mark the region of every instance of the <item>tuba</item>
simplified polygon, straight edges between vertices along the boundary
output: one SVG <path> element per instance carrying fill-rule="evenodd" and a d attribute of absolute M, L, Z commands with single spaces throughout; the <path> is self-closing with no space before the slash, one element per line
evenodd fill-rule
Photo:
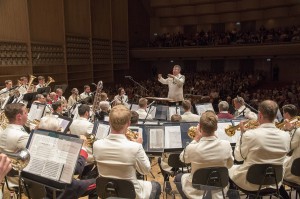
<path fill-rule="evenodd" d="M 192 139 L 194 139 L 194 138 L 196 135 L 197 130 L 197 126 L 193 126 L 189 127 L 189 128 L 187 132 L 188 136 Z"/>
<path fill-rule="evenodd" d="M 27 92 L 29 92 L 32 86 L 32 82 L 33 84 L 34 79 L 38 78 L 32 75 L 29 75 L 29 79 Z M 32 88 L 32 90 L 33 90 L 33 89 Z"/>
<path fill-rule="evenodd" d="M 52 77 L 48 76 L 48 80 L 45 85 L 45 87 L 47 87 L 51 84 L 50 83 L 56 82 L 55 81 Z"/>
<path fill-rule="evenodd" d="M 29 151 L 25 148 L 26 149 L 19 150 L 16 152 L 1 151 L 1 153 L 5 154 L 6 155 L 11 159 L 11 163 L 14 170 L 19 171 L 23 170 L 28 164 L 30 160 L 30 155 Z"/>
<path fill-rule="evenodd" d="M 229 136 L 231 137 L 235 135 L 236 131 L 240 131 L 241 130 L 240 127 L 240 122 L 239 124 L 234 126 L 230 125 L 229 126 L 225 128 L 225 133 Z M 258 127 L 260 125 L 258 121 L 256 120 L 248 120 L 244 125 L 246 129 L 254 129 Z"/>

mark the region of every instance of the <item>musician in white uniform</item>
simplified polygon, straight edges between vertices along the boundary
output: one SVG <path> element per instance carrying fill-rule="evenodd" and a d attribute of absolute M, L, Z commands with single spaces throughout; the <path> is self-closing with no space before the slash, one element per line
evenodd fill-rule
<path fill-rule="evenodd" d="M 18 90 L 19 90 L 20 94 L 22 94 L 23 95 L 27 93 L 29 86 L 27 85 L 28 83 L 28 81 L 27 77 L 24 76 L 20 78 L 20 82 L 21 84 Z"/>
<path fill-rule="evenodd" d="M 284 179 L 291 182 L 296 183 L 300 186 L 300 177 L 298 176 L 294 176 L 291 172 L 292 164 L 295 159 L 300 158 L 300 128 L 299 128 L 295 125 L 296 123 L 297 122 L 289 123 L 293 118 L 298 116 L 298 111 L 296 106 L 292 104 L 287 104 L 287 105 L 282 106 L 284 119 L 290 121 L 286 125 L 287 130 L 290 132 L 291 137 L 290 148 L 291 146 L 291 151 L 293 151 L 291 156 L 287 156 L 284 162 Z M 298 119 L 295 120 L 298 121 Z"/>
<path fill-rule="evenodd" d="M 185 82 L 185 76 L 180 74 L 181 68 L 179 65 L 175 65 L 173 68 L 173 74 L 168 74 L 168 78 L 164 79 L 162 76 L 162 74 L 158 74 L 158 81 L 164 84 L 168 85 L 169 88 L 168 97 L 169 98 L 173 99 L 175 101 L 182 101 L 184 100 L 183 95 L 183 86 Z"/>
<path fill-rule="evenodd" d="M 180 161 L 187 163 L 191 163 L 192 173 L 180 174 L 176 176 L 174 181 L 178 190 L 183 198 L 193 198 L 195 199 L 202 198 L 204 191 L 202 190 L 198 190 L 192 187 L 192 182 L 193 174 L 197 169 L 211 167 L 225 167 L 229 168 L 232 167 L 233 163 L 232 149 L 229 141 L 223 140 L 218 139 L 215 134 L 217 127 L 218 120 L 214 112 L 204 112 L 201 116 L 198 128 L 196 135 L 194 139 L 185 149 L 180 155 Z M 212 191 L 212 198 L 223 198 L 221 190 Z"/>
<path fill-rule="evenodd" d="M 12 87 L 12 80 L 6 80 L 5 83 L 5 88 L 1 89 L 0 92 L 0 104 L 2 105 L 9 97 L 9 93 L 10 93 L 9 91 Z"/>
<path fill-rule="evenodd" d="M 123 87 L 120 87 L 118 90 L 118 95 L 115 96 L 113 101 L 116 102 L 113 104 L 122 104 L 126 106 L 127 106 L 128 98 L 128 96 L 127 96 Z"/>
<path fill-rule="evenodd" d="M 259 185 L 255 185 L 250 183 L 246 180 L 246 175 L 250 166 L 254 164 L 269 164 L 282 165 L 285 159 L 286 155 L 290 149 L 290 137 L 289 133 L 276 128 L 274 121 L 278 110 L 278 106 L 276 102 L 270 100 L 266 100 L 261 102 L 258 108 L 258 121 L 260 125 L 256 128 L 245 131 L 242 122 L 240 125 L 242 132 L 240 137 L 236 144 L 234 154 L 236 161 L 245 161 L 240 165 L 234 165 L 229 171 L 229 175 L 232 181 L 239 187 L 245 190 L 254 191 L 258 190 Z M 269 187 L 276 188 L 275 185 L 265 186 L 263 184 L 262 189 Z"/>
<path fill-rule="evenodd" d="M 243 98 L 241 97 L 237 97 L 233 99 L 233 102 L 235 110 L 236 110 L 234 116 L 237 118 L 241 117 L 246 118 L 252 120 L 257 120 L 257 115 L 248 108 L 245 106 L 245 102 Z"/>
<path fill-rule="evenodd" d="M 36 91 L 37 89 L 45 87 L 45 77 L 43 76 L 38 76 L 38 85 L 36 85 L 35 89 L 36 87 Z"/>
<path fill-rule="evenodd" d="M 135 111 L 139 114 L 139 119 L 145 119 L 145 118 L 150 120 L 153 119 L 151 114 L 149 112 L 147 115 L 147 104 L 148 100 L 145 98 L 140 98 L 139 101 L 138 106 L 139 104 L 139 109 Z"/>
<path fill-rule="evenodd" d="M 129 141 L 126 137 L 125 133 L 130 124 L 131 113 L 129 109 L 122 105 L 117 105 L 112 108 L 109 115 L 109 120 L 111 128 L 111 132 L 106 138 L 96 141 L 93 146 L 93 152 L 97 165 L 98 170 L 100 176 L 112 178 L 122 179 L 126 179 L 132 181 L 134 185 L 137 197 L 143 199 L 152 198 L 158 199 L 160 195 L 161 188 L 158 182 L 137 180 L 136 171 L 142 174 L 146 174 L 150 172 L 151 167 L 149 159 L 144 151 L 143 146 L 139 143 L 142 143 L 142 139 L 138 137 L 138 142 Z"/>
<path fill-rule="evenodd" d="M 184 114 L 182 115 L 181 116 L 182 119 L 180 120 L 183 122 L 199 122 L 200 120 L 200 116 L 192 113 L 191 110 L 191 102 L 189 100 L 185 100 L 182 102 L 182 106 L 184 110 Z"/>
<path fill-rule="evenodd" d="M 88 85 L 84 85 L 84 92 L 80 94 L 80 99 L 86 99 L 86 98 L 91 96 L 92 94 L 90 88 L 90 86 Z"/>

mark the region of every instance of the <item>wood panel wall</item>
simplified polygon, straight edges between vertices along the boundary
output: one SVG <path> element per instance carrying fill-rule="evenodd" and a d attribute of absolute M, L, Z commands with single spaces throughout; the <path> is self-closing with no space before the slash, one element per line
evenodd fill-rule
<path fill-rule="evenodd" d="M 63 84 L 68 84 L 69 88 L 78 87 L 79 91 L 83 91 L 83 85 L 101 80 L 105 83 L 113 83 L 115 74 L 122 70 L 128 70 L 128 51 L 128 0 L 31 0 L 0 0 L 0 52 L 1 56 L 0 65 L 0 87 L 4 85 L 4 81 L 11 78 L 16 84 L 16 80 L 22 76 L 32 74 L 36 76 L 42 75 L 46 77 L 51 76 L 56 82 L 52 85 Z"/>

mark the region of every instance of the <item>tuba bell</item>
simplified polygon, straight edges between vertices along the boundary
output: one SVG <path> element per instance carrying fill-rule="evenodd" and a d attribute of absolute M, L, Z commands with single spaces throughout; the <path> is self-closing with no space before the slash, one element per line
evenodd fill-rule
<path fill-rule="evenodd" d="M 28 164 L 30 160 L 30 154 L 28 150 L 28 149 L 24 148 L 26 149 L 19 150 L 15 152 L 2 151 L 0 152 L 6 155 L 11 159 L 11 163 L 14 170 L 19 171 L 23 170 Z"/>
<path fill-rule="evenodd" d="M 38 78 L 32 75 L 29 75 L 28 87 L 27 92 L 30 92 L 28 91 L 33 90 L 32 87 L 33 85 L 32 84 L 34 80 L 34 79 Z"/>
<path fill-rule="evenodd" d="M 48 80 L 46 84 L 45 83 L 45 87 L 47 87 L 51 84 L 50 83 L 56 82 L 55 81 L 52 77 L 48 76 Z"/>

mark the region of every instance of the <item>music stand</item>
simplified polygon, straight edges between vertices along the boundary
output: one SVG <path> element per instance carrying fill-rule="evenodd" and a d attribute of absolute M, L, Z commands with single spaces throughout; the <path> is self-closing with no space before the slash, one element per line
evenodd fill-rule
<path fill-rule="evenodd" d="M 61 88 L 63 92 L 63 94 L 66 90 L 68 86 L 67 84 L 63 84 L 59 85 L 55 85 L 54 87 L 54 91 L 56 91 L 56 89 Z"/>
<path fill-rule="evenodd" d="M 156 105 L 156 110 L 155 119 L 160 120 L 167 120 L 168 110 L 169 107 L 168 106 L 160 105 Z"/>
<path fill-rule="evenodd" d="M 27 108 L 31 108 L 31 106 L 34 100 L 35 100 L 35 96 L 37 95 L 37 92 L 32 92 L 34 93 L 28 93 L 24 94 L 23 99 L 23 100 L 29 102 L 27 104 Z"/>
<path fill-rule="evenodd" d="M 103 121 L 99 121 L 97 120 L 94 124 L 94 126 L 92 132 L 95 136 L 96 139 L 102 139 L 109 135 L 111 128 L 110 130 L 110 126 L 108 122 Z"/>
<path fill-rule="evenodd" d="M 44 93 L 49 94 L 51 92 L 51 88 L 49 86 L 47 87 L 38 88 L 37 90 L 37 94 L 43 94 Z"/>
<path fill-rule="evenodd" d="M 38 129 L 31 133 L 26 147 L 30 152 L 31 157 L 28 165 L 24 169 L 21 173 L 22 177 L 27 180 L 33 181 L 44 186 L 49 188 L 53 190 L 53 198 L 56 198 L 56 190 L 64 190 L 68 184 L 72 182 L 73 177 L 77 161 L 82 145 L 83 141 L 75 135 L 65 134 L 60 133 L 53 131 Z"/>
<path fill-rule="evenodd" d="M 63 133 L 67 133 L 71 124 L 72 124 L 73 119 L 65 116 L 59 115 L 58 114 L 58 118 L 60 125 L 59 123 L 62 134 Z"/>

